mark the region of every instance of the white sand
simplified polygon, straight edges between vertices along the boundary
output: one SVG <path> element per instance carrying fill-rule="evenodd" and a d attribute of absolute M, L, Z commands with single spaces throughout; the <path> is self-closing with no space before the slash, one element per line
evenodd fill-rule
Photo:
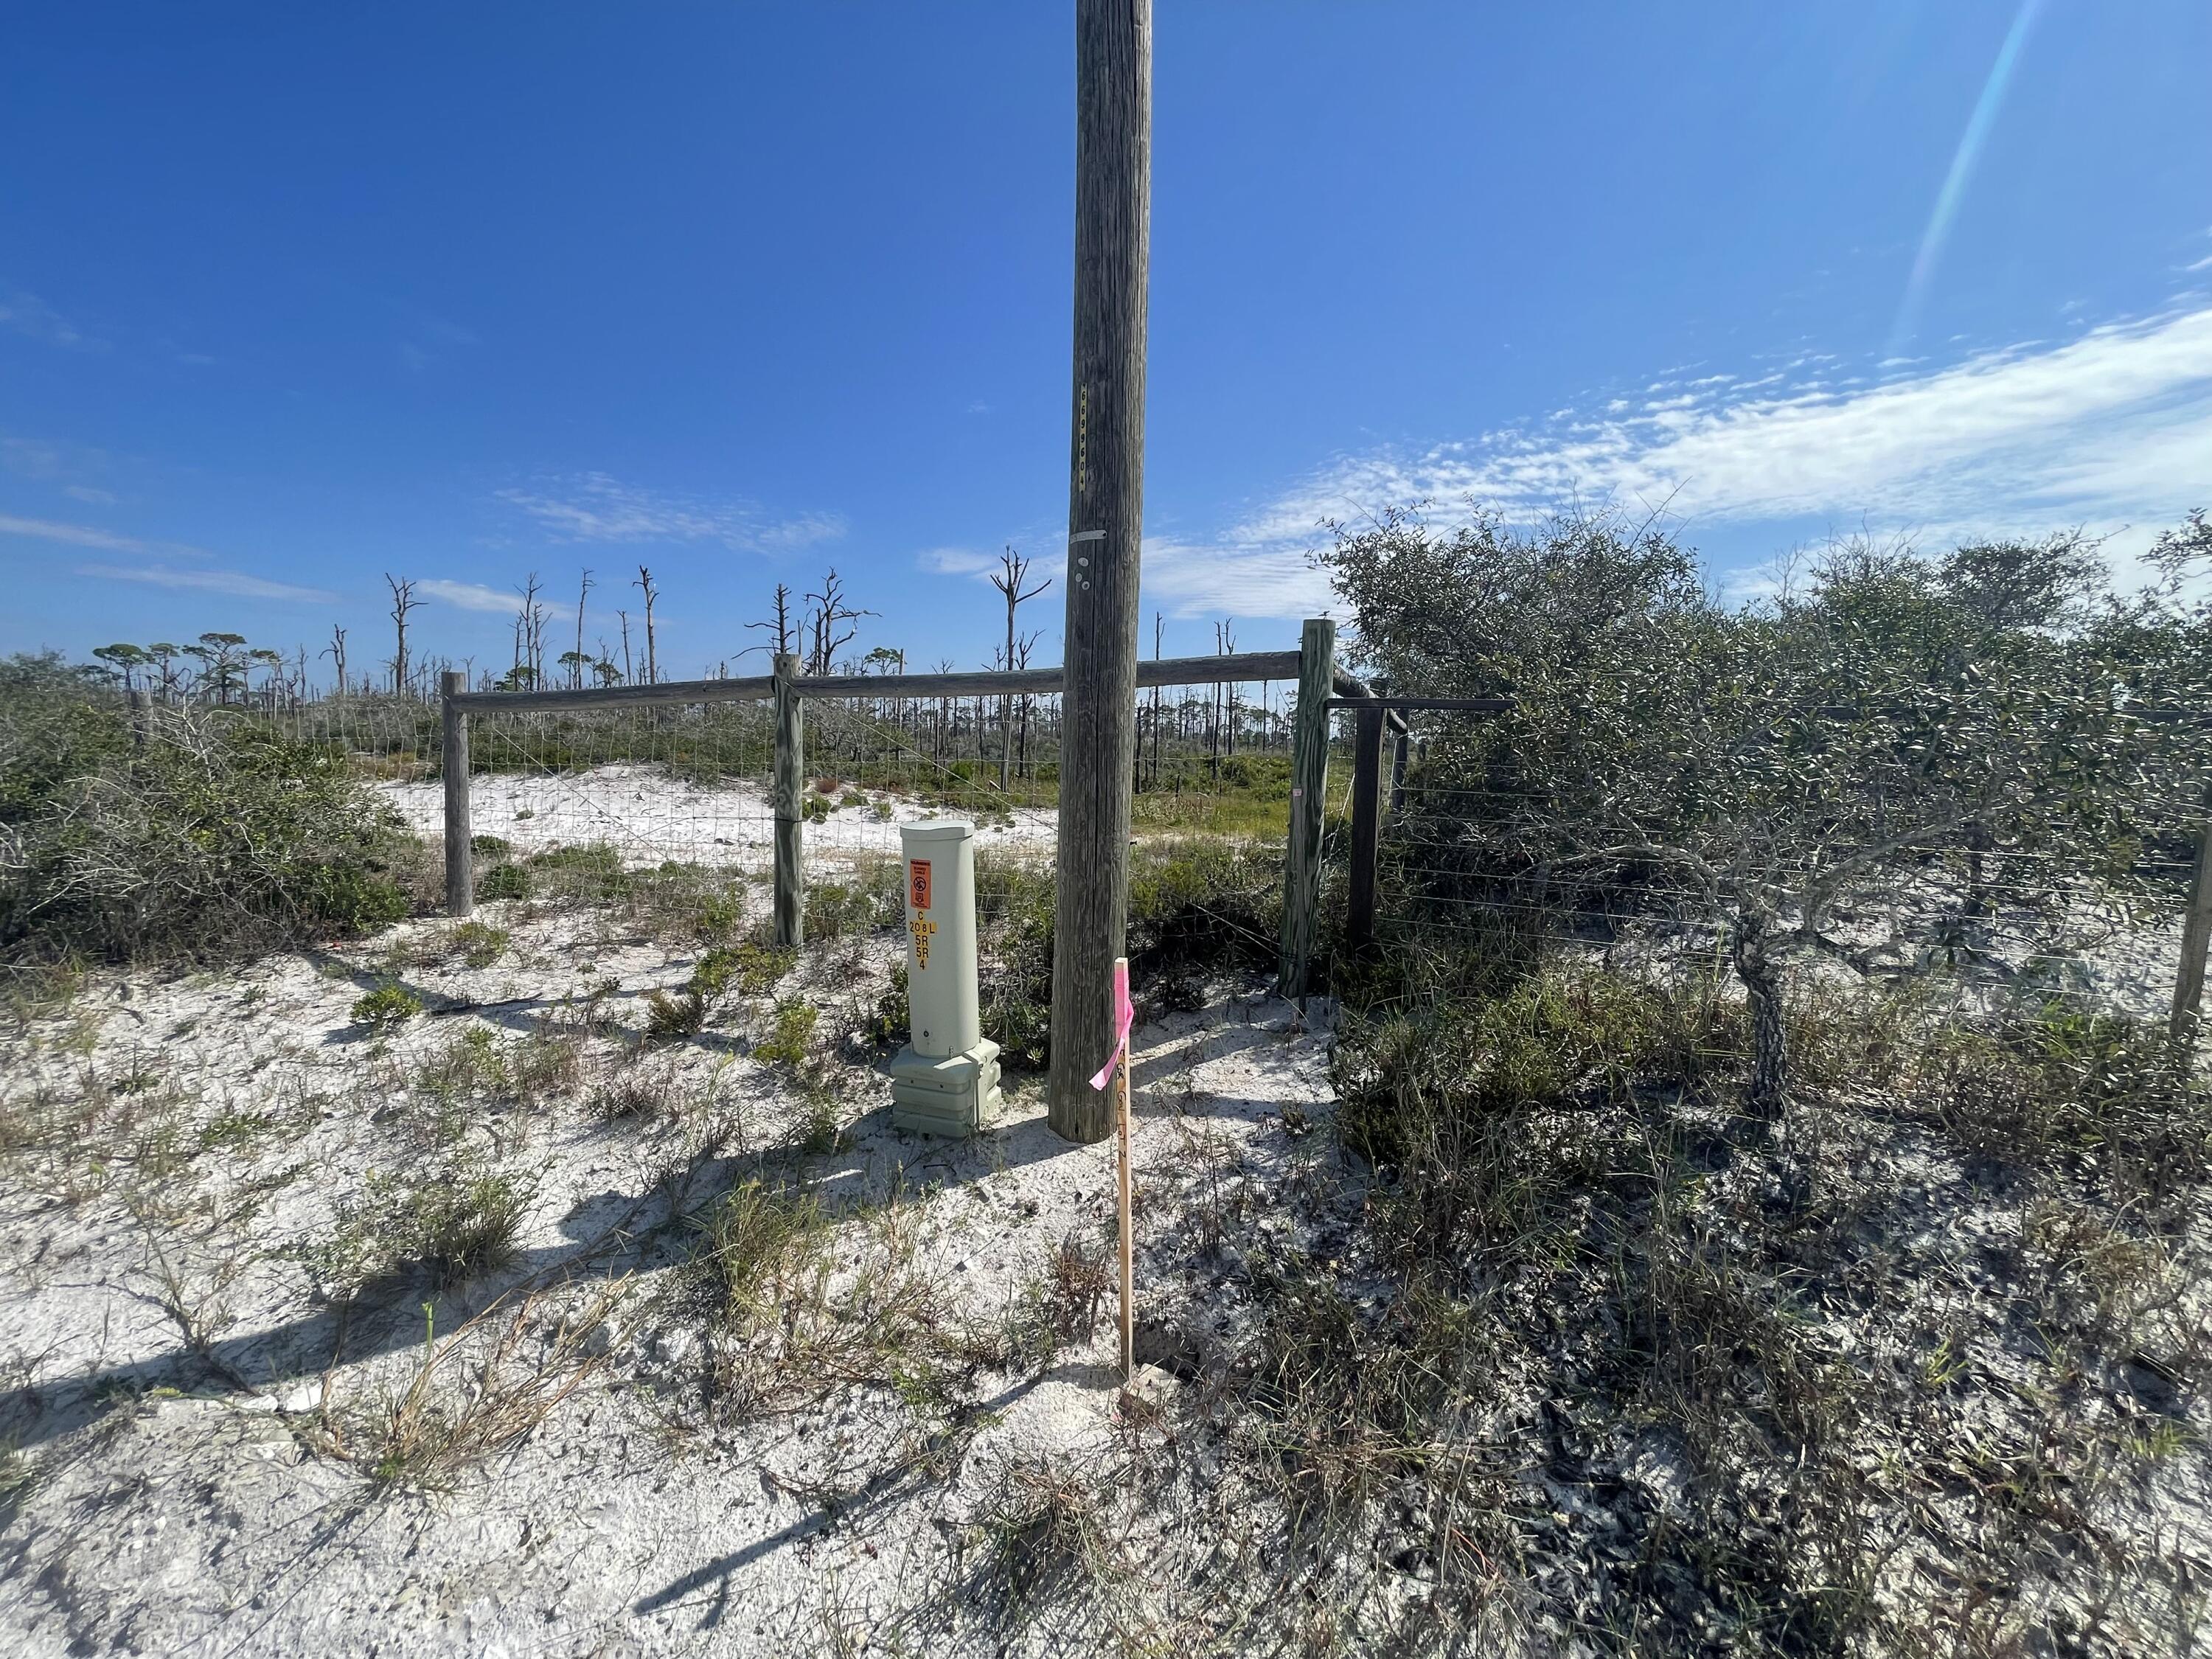
<path fill-rule="evenodd" d="M 635 867 L 672 860 L 767 871 L 773 863 L 774 815 L 766 785 L 749 780 L 707 787 L 670 775 L 656 765 L 610 764 L 573 774 L 485 774 L 471 780 L 471 833 L 500 837 L 525 854 L 593 843 L 611 844 Z M 886 791 L 866 792 L 867 804 L 841 807 L 844 788 L 824 799 L 831 808 L 825 821 L 805 824 L 802 839 L 809 860 L 848 865 L 856 854 L 898 853 L 898 825 L 945 815 L 943 811 Z M 1056 836 L 1057 811 L 1024 808 L 978 825 L 980 847 L 1049 847 Z M 419 836 L 436 836 L 443 833 L 443 787 L 434 781 L 381 783 L 377 788 Z"/>
<path fill-rule="evenodd" d="M 89 1114 L 83 1131 L 19 1164 L 0 1194 L 0 1351 L 9 1365 L 0 1422 L 33 1477 L 9 1526 L 0 1623 L 9 1654 L 787 1653 L 819 1650 L 838 1620 L 933 1651 L 1008 1650 L 952 1592 L 975 1564 L 969 1534 L 1007 1458 L 1103 1456 L 1117 1445 L 1110 1297 L 1093 1338 L 1068 1346 L 1041 1376 L 975 1373 L 963 1389 L 973 1419 L 930 1479 L 902 1474 L 943 1421 L 879 1389 L 836 1389 L 822 1405 L 750 1422 L 720 1419 L 702 1405 L 697 1355 L 711 1328 L 679 1287 L 688 1229 L 663 1232 L 671 1172 L 689 1170 L 696 1204 L 760 1169 L 807 1181 L 841 1215 L 839 1258 L 860 1262 L 890 1223 L 860 1208 L 902 1192 L 916 1256 L 972 1318 L 1000 1324 L 1071 1231 L 1102 1245 L 1112 1201 L 1110 1146 L 1073 1146 L 1049 1133 L 1030 1085 L 1018 1085 L 1002 1127 L 968 1144 L 922 1141 L 888 1127 L 886 1081 L 864 1064 L 847 1071 L 848 1150 L 813 1157 L 795 1149 L 799 1103 L 781 1073 L 753 1061 L 730 1024 L 629 1060 L 612 1037 L 590 1043 L 599 1078 L 663 1073 L 692 1091 L 714 1085 L 744 1126 L 738 1145 L 703 1162 L 676 1122 L 598 1124 L 577 1097 L 509 1105 L 464 1100 L 465 1143 L 537 1183 L 515 1265 L 441 1297 L 418 1284 L 343 1320 L 316 1300 L 298 1251 L 331 1236 L 335 1212 L 380 1170 L 407 1176 L 429 1161 L 401 1080 L 472 1026 L 507 1042 L 551 1001 L 615 981 L 603 1008 L 635 1028 L 649 990 L 684 981 L 690 958 L 567 914 L 516 921 L 516 949 L 489 969 L 420 963 L 439 923 L 409 924 L 356 951 L 279 957 L 219 975 L 98 978 L 70 1020 L 47 1024 L 6 1054 L 9 1105 Z M 1325 1042 L 1278 1003 L 1218 996 L 1207 1009 L 1139 1032 L 1137 1145 L 1146 1311 L 1178 1316 L 1191 1305 L 1184 1194 L 1200 1177 L 1249 1179 L 1284 1161 L 1283 1109 L 1326 1112 Z M 497 1333 L 532 1286 L 545 1297 L 522 1357 L 547 1364 L 553 1316 L 614 1291 L 598 1367 L 521 1443 L 462 1473 L 448 1493 L 384 1492 L 330 1443 L 404 1394 L 422 1364 L 426 1297 L 441 1338 L 477 1313 Z M 811 997 L 833 1034 L 873 1001 L 888 946 L 818 948 L 781 994 Z M 388 968 L 433 1004 L 480 1006 L 415 1019 L 385 1043 L 350 1021 L 352 1002 Z M 458 1363 L 434 1380 L 441 1411 L 465 1404 L 471 1373 Z M 192 1337 L 162 1307 L 169 1300 L 190 1311 Z"/>

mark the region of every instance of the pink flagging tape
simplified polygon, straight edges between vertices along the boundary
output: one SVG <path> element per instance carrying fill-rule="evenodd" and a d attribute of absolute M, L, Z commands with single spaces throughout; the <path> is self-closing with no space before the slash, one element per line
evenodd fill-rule
<path fill-rule="evenodd" d="M 1111 1050 L 1104 1064 L 1091 1080 L 1093 1089 L 1103 1090 L 1107 1087 L 1132 1030 L 1133 1020 L 1133 1006 L 1131 999 L 1126 961 L 1117 961 L 1114 978 L 1115 1014 L 1115 1027 Z"/>

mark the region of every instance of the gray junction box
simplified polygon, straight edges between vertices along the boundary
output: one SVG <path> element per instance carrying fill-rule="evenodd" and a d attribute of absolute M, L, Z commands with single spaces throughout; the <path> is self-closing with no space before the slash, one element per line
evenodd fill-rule
<path fill-rule="evenodd" d="M 901 826 L 904 864 L 907 968 L 912 1040 L 890 1061 L 894 1127 L 951 1138 L 971 1135 L 995 1121 L 1000 1105 L 999 1045 L 982 1038 L 980 1027 L 972 824 L 963 819 L 938 819 Z"/>

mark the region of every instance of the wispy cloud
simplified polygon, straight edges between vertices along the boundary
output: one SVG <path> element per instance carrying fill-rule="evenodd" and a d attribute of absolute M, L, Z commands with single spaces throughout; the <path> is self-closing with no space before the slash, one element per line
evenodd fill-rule
<path fill-rule="evenodd" d="M 96 564 L 77 567 L 78 575 L 141 583 L 174 589 L 204 591 L 242 598 L 311 603 L 332 603 L 337 596 L 325 591 L 273 581 L 237 572 L 217 570 L 173 570 L 161 566 L 126 568 Z"/>
<path fill-rule="evenodd" d="M 917 556 L 918 567 L 928 574 L 960 576 L 981 576 L 1000 568 L 998 556 L 960 548 L 945 547 L 927 550 Z"/>
<path fill-rule="evenodd" d="M 0 326 L 50 345 L 68 349 L 101 350 L 106 349 L 106 341 L 88 337 L 37 295 L 20 290 L 9 290 L 0 295 Z"/>
<path fill-rule="evenodd" d="M 756 502 L 740 498 L 720 499 L 646 489 L 623 483 L 605 473 L 592 472 L 495 492 L 497 499 L 521 511 L 560 540 L 635 544 L 712 541 L 738 550 L 781 553 L 842 538 L 848 526 L 841 514 L 816 511 L 780 519 L 767 514 Z"/>
<path fill-rule="evenodd" d="M 416 581 L 416 590 L 422 595 L 466 610 L 512 615 L 520 609 L 520 599 L 514 593 L 505 593 L 484 585 L 441 579 L 428 579 Z"/>
<path fill-rule="evenodd" d="M 111 457 L 99 449 L 73 443 L 11 435 L 0 435 L 0 471 L 42 482 L 80 481 L 103 474 L 110 469 Z"/>
<path fill-rule="evenodd" d="M 1306 615 L 1328 600 L 1327 583 L 1305 556 L 1325 541 L 1322 520 L 1355 521 L 1390 504 L 1480 502 L 1512 517 L 1535 517 L 1577 496 L 1666 511 L 1691 535 L 1701 526 L 1771 527 L 1779 541 L 1821 520 L 1936 540 L 1971 535 L 2035 532 L 2077 524 L 2106 532 L 2130 526 L 2141 541 L 2212 495 L 2204 459 L 2212 454 L 2212 307 L 2099 327 L 2063 343 L 2031 343 L 1851 386 L 1840 380 L 1710 386 L 1686 395 L 1612 399 L 1585 417 L 1568 416 L 1415 451 L 1386 450 L 1337 457 L 1214 538 L 1163 538 L 1146 544 L 1146 587 L 1185 614 L 1224 609 L 1254 617 Z"/>
<path fill-rule="evenodd" d="M 88 526 L 0 514 L 0 535 L 17 536 L 110 551 L 152 556 L 208 556 L 205 550 L 182 544 L 138 538 Z"/>

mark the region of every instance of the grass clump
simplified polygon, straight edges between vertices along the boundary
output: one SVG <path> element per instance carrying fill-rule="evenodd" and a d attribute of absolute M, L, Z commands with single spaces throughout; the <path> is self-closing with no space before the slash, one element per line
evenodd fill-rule
<path fill-rule="evenodd" d="M 647 1036 L 665 1040 L 693 1036 L 702 1030 L 716 1010 L 735 991 L 752 995 L 773 984 L 771 957 L 757 945 L 750 943 L 738 946 L 714 946 L 701 956 L 684 987 L 673 991 L 657 989 L 648 998 Z"/>
<path fill-rule="evenodd" d="M 480 969 L 492 966 L 507 951 L 513 941 L 509 932 L 481 921 L 469 921 L 460 924 L 453 929 L 447 941 L 450 949 L 459 957 L 467 968 Z"/>
<path fill-rule="evenodd" d="M 911 1011 L 908 969 L 903 959 L 893 963 L 889 983 L 866 1021 L 865 1033 L 867 1041 L 880 1048 L 892 1048 L 908 1041 L 911 1034 Z"/>
<path fill-rule="evenodd" d="M 833 1217 L 811 1190 L 754 1179 L 738 1184 L 696 1219 L 697 1242 L 686 1274 L 707 1323 L 711 1402 L 715 1409 L 750 1418 L 816 1404 L 848 1388 L 877 1392 L 940 1430 L 952 1419 L 962 1380 L 1001 1356 L 999 1337 L 971 1329 L 945 1305 L 938 1287 L 916 1263 L 917 1241 L 910 1206 L 896 1203 Z"/>
<path fill-rule="evenodd" d="M 1069 1458 L 1008 1456 L 996 1468 L 976 1526 L 981 1559 L 969 1583 L 969 1595 L 995 1618 L 1018 1626 L 1054 1602 L 1094 1596 L 1127 1571 L 1115 1539 L 1105 1501 L 1094 1478 Z"/>
<path fill-rule="evenodd" d="M 513 1261 L 518 1236 L 534 1192 L 534 1182 L 522 1175 L 461 1158 L 421 1182 L 410 1182 L 390 1172 L 370 1171 L 359 1197 L 343 1205 L 328 1235 L 307 1252 L 307 1263 L 326 1296 L 344 1300 L 374 1285 L 421 1274 L 441 1290 L 450 1289 Z"/>
<path fill-rule="evenodd" d="M 441 1340 L 426 1304 L 422 1358 L 407 1384 L 356 1407 L 326 1401 L 305 1438 L 320 1454 L 350 1462 L 379 1490 L 450 1491 L 466 1470 L 521 1443 L 574 1391 L 606 1366 L 609 1348 L 593 1340 L 616 1313 L 616 1292 L 610 1291 L 568 1313 L 557 1312 L 544 1298 L 533 1295 L 511 1309 L 488 1310 Z"/>
<path fill-rule="evenodd" d="M 538 1099 L 573 1092 L 581 1078 L 583 1047 L 575 1036 L 541 1025 L 521 1039 L 503 1041 L 490 1027 L 471 1024 L 459 1031 L 421 1064 L 413 1079 L 416 1091 L 448 1109 Z"/>

